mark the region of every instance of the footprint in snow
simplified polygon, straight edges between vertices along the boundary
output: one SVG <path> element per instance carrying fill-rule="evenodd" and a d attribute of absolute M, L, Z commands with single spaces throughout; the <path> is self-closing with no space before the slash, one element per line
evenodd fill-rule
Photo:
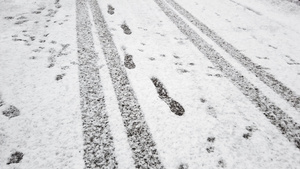
<path fill-rule="evenodd" d="M 41 7 L 36 10 L 42 11 L 46 8 L 45 7 Z"/>
<path fill-rule="evenodd" d="M 31 13 L 36 14 L 40 14 L 42 12 L 40 11 L 34 11 Z"/>
<path fill-rule="evenodd" d="M 56 4 L 55 7 L 57 8 L 61 8 L 63 6 L 59 4 Z"/>
<path fill-rule="evenodd" d="M 177 69 L 177 71 L 179 74 L 188 73 L 189 71 L 185 69 Z"/>
<path fill-rule="evenodd" d="M 15 18 L 11 16 L 7 16 L 5 17 L 4 18 L 4 19 L 9 20 L 11 20 Z"/>
<path fill-rule="evenodd" d="M 252 137 L 253 132 L 257 131 L 258 130 L 256 126 L 246 126 L 246 130 L 249 132 L 243 134 L 243 137 L 246 139 L 250 139 L 248 138 Z"/>
<path fill-rule="evenodd" d="M 216 166 L 223 168 L 227 167 L 226 166 L 226 164 L 224 160 L 222 159 L 221 158 L 218 162 L 218 165 Z"/>
<path fill-rule="evenodd" d="M 156 59 L 154 57 L 150 57 L 149 60 L 154 61 Z"/>
<path fill-rule="evenodd" d="M 206 151 L 209 153 L 213 153 L 214 151 L 214 147 L 210 146 L 211 147 L 206 148 Z"/>
<path fill-rule="evenodd" d="M 156 77 L 152 77 L 151 80 L 156 88 L 157 92 L 159 96 L 169 107 L 171 111 L 172 112 L 179 116 L 181 116 L 183 115 L 185 111 L 181 104 L 180 103 L 176 101 L 172 98 L 168 96 L 168 93 L 163 84 Z"/>
<path fill-rule="evenodd" d="M 178 168 L 179 169 L 188 169 L 188 165 L 186 164 L 180 164 Z"/>
<path fill-rule="evenodd" d="M 173 55 L 174 58 L 179 59 L 180 59 L 180 57 L 176 55 Z"/>
<path fill-rule="evenodd" d="M 108 11 L 107 12 L 111 15 L 115 14 L 114 13 L 115 8 L 114 8 L 110 5 L 108 5 Z"/>
<path fill-rule="evenodd" d="M 176 62 L 173 64 L 181 66 L 184 65 L 180 62 Z"/>
<path fill-rule="evenodd" d="M 203 103 L 207 102 L 206 101 L 206 99 L 202 98 L 200 98 L 200 101 Z"/>
<path fill-rule="evenodd" d="M 17 21 L 15 23 L 16 25 L 20 25 L 24 23 L 29 21 L 25 16 L 21 16 L 17 18 L 16 17 Z"/>
<path fill-rule="evenodd" d="M 207 140 L 209 142 L 214 143 L 215 139 L 215 137 L 208 137 Z"/>
<path fill-rule="evenodd" d="M 27 17 L 23 16 L 21 16 L 16 19 L 19 20 L 27 19 Z"/>
<path fill-rule="evenodd" d="M 206 148 L 206 150 L 209 154 L 210 153 L 214 152 L 214 146 L 208 146 L 210 147 Z M 213 144 L 215 140 L 215 137 L 208 137 L 207 140 L 209 143 Z"/>
<path fill-rule="evenodd" d="M 128 35 L 130 35 L 132 33 L 130 29 L 125 22 L 121 25 L 121 29 L 122 28 L 124 33 Z"/>
<path fill-rule="evenodd" d="M 62 80 L 65 75 L 65 73 L 62 74 L 58 75 L 57 74 L 56 79 L 57 81 Z"/>
<path fill-rule="evenodd" d="M 8 160 L 7 165 L 9 165 L 13 163 L 19 163 L 23 158 L 24 154 L 21 152 L 16 151 L 15 153 L 11 154 L 10 158 Z"/>
<path fill-rule="evenodd" d="M 37 58 L 36 56 L 33 56 L 29 57 L 29 59 L 33 60 Z"/>
<path fill-rule="evenodd" d="M 49 43 L 54 44 L 58 43 L 57 42 L 53 40 Z"/>
<path fill-rule="evenodd" d="M 16 25 L 20 25 L 30 20 L 23 20 L 15 22 Z"/>
<path fill-rule="evenodd" d="M 7 117 L 10 118 L 16 117 L 20 115 L 20 113 L 19 109 L 12 105 L 10 105 L 7 109 L 3 110 L 2 114 Z"/>
<path fill-rule="evenodd" d="M 212 117 L 217 118 L 217 114 L 216 111 L 212 106 L 208 106 L 207 109 L 207 113 L 212 116 Z"/>
<path fill-rule="evenodd" d="M 128 54 L 125 54 L 124 63 L 125 67 L 129 69 L 134 69 L 136 66 L 134 62 L 133 61 L 133 56 Z"/>
<path fill-rule="evenodd" d="M 244 135 L 243 133 L 243 137 L 246 139 L 249 139 L 252 135 L 252 133 L 246 133 Z"/>
<path fill-rule="evenodd" d="M 55 4 L 54 2 L 56 8 L 61 8 L 62 6 L 59 1 L 61 0 L 55 0 Z"/>

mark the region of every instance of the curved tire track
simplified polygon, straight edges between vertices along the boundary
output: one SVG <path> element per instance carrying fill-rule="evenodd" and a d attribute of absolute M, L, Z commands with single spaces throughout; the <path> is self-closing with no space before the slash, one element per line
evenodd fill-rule
<path fill-rule="evenodd" d="M 289 141 L 294 143 L 299 150 L 300 148 L 300 125 L 298 124 L 290 117 L 283 111 L 272 102 L 271 103 L 270 99 L 263 95 L 261 91 L 252 84 L 240 73 L 236 70 L 218 53 L 193 30 L 165 3 L 161 0 L 154 0 L 161 9 L 177 27 L 183 34 L 187 36 L 192 43 L 197 47 L 199 51 L 203 53 L 212 63 L 218 70 L 222 71 L 231 82 L 261 111 L 269 119 L 271 123 L 277 127 L 277 128 Z"/>
<path fill-rule="evenodd" d="M 298 95 L 293 91 L 278 80 L 271 74 L 262 69 L 259 65 L 254 63 L 237 49 L 218 35 L 212 30 L 186 10 L 173 0 L 166 0 L 167 4 L 168 3 L 195 26 L 204 34 L 212 40 L 219 46 L 232 56 L 235 59 L 244 66 L 247 70 L 251 72 L 274 91 L 278 94 L 284 99 L 293 107 L 298 111 L 300 111 L 300 96 Z"/>
<path fill-rule="evenodd" d="M 161 162 L 154 142 L 148 126 L 144 118 L 143 113 L 133 90 L 130 84 L 125 68 L 121 64 L 120 56 L 115 45 L 113 41 L 112 36 L 108 29 L 107 25 L 99 6 L 98 2 L 95 0 L 88 0 L 91 10 L 98 34 L 99 39 L 101 43 L 103 52 L 106 60 L 114 88 L 125 127 L 126 127 L 129 144 L 133 153 L 133 157 L 135 164 L 136 168 L 152 168 L 163 169 L 164 167 Z"/>

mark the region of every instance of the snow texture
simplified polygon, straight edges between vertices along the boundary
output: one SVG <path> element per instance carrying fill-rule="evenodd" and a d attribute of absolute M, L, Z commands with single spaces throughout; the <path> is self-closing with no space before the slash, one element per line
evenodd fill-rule
<path fill-rule="evenodd" d="M 300 165 L 300 47 L 300 3 L 296 0 L 225 0 L 221 2 L 217 0 L 122 0 L 80 0 L 72 1 L 50 0 L 0 0 L 0 169 L 51 169 L 62 168 L 66 169 L 135 168 L 197 169 L 202 168 L 257 169 L 298 169 Z"/>

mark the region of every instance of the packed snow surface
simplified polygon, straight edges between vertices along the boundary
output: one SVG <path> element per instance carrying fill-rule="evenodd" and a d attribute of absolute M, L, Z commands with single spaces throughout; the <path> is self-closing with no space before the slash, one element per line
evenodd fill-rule
<path fill-rule="evenodd" d="M 108 169 L 113 168 L 128 169 L 137 168 L 184 169 L 217 168 L 240 169 L 300 169 L 300 2 L 296 0 L 200 0 L 89 0 L 0 0 L 0 169 Z"/>

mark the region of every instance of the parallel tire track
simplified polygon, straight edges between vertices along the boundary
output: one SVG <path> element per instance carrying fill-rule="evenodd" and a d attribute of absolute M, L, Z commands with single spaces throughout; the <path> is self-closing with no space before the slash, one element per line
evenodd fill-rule
<path fill-rule="evenodd" d="M 275 92 L 280 95 L 284 99 L 293 107 L 298 111 L 300 111 L 300 96 L 298 95 L 293 91 L 278 80 L 271 74 L 262 69 L 258 64 L 254 63 L 237 49 L 218 35 L 212 30 L 186 10 L 173 0 L 166 0 L 167 4 L 168 3 L 195 26 L 204 34 L 208 37 L 210 38 L 218 45 L 228 53 L 248 70 L 253 73 L 257 77 L 264 83 L 268 86 Z"/>
<path fill-rule="evenodd" d="M 94 49 L 93 37 L 91 31 L 91 25 L 85 0 L 76 0 L 76 13 L 77 17 L 76 21 L 77 39 L 78 50 L 79 72 L 81 107 L 83 124 L 84 146 L 84 156 L 85 168 L 90 169 L 101 169 L 105 168 L 108 169 L 117 168 L 117 163 L 114 154 L 113 137 L 112 137 L 108 122 L 108 117 L 106 113 L 105 101 L 99 73 L 99 69 L 96 64 L 98 59 Z"/>
<path fill-rule="evenodd" d="M 165 3 L 161 0 L 154 0 L 161 9 L 178 28 L 184 35 L 186 35 L 189 39 L 198 49 L 201 52 L 208 58 L 217 69 L 223 72 L 226 76 L 251 102 L 259 108 L 270 121 L 274 125 L 280 130 L 282 134 L 286 136 L 288 140 L 294 143 L 299 150 L 300 148 L 300 126 L 290 117 L 278 107 L 270 101 L 270 99 L 263 95 L 259 89 L 252 84 L 236 70 L 218 53 L 193 30 Z"/>
<path fill-rule="evenodd" d="M 300 1 L 298 0 L 285 0 L 295 4 L 300 6 Z"/>
<path fill-rule="evenodd" d="M 137 99 L 128 79 L 127 74 L 125 68 L 121 65 L 120 56 L 115 45 L 113 41 L 112 36 L 108 29 L 107 25 L 99 6 L 98 2 L 95 0 L 89 0 L 89 2 L 92 12 L 93 17 L 102 47 L 103 52 L 106 60 L 114 88 L 125 127 L 126 127 L 128 139 L 131 149 L 133 152 L 133 159 L 134 159 L 136 168 L 150 168 L 163 169 L 164 167 L 161 162 L 154 142 L 151 134 L 145 120 L 141 109 Z"/>

